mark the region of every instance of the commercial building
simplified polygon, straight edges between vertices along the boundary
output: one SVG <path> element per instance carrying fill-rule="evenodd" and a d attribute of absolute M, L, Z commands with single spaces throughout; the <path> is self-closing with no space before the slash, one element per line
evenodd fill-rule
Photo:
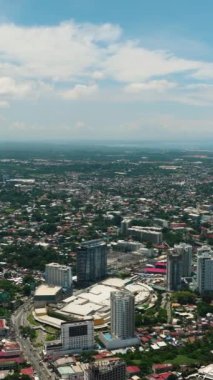
<path fill-rule="evenodd" d="M 207 292 L 212 292 L 213 290 L 213 253 L 212 251 L 208 251 L 206 252 L 202 252 L 199 256 L 198 254 L 197 263 L 197 282 L 198 290 L 200 294 L 203 294 Z"/>
<path fill-rule="evenodd" d="M 168 291 L 176 291 L 181 289 L 181 282 L 183 270 L 183 263 L 182 254 L 175 251 L 171 249 L 167 257 L 167 287 Z"/>
<path fill-rule="evenodd" d="M 76 322 L 69 323 L 71 322 L 66 322 L 61 325 L 61 340 L 63 348 L 66 350 L 72 349 L 73 350 L 81 350 L 90 349 L 94 347 L 94 324 L 92 319 L 87 319 L 89 320 L 85 320 Z"/>
<path fill-rule="evenodd" d="M 103 240 L 97 239 L 98 240 L 93 240 L 85 242 L 81 244 L 77 251 L 77 280 L 79 285 L 84 286 L 94 282 L 96 282 L 106 277 L 107 271 L 107 245 Z"/>
<path fill-rule="evenodd" d="M 180 243 L 180 244 L 174 246 L 174 249 L 177 253 L 182 255 L 182 277 L 191 277 L 192 267 L 192 246 L 188 244 L 184 243 Z"/>
<path fill-rule="evenodd" d="M 46 342 L 45 347 L 47 354 L 59 354 L 63 355 L 64 354 L 76 352 L 80 352 L 83 350 L 90 350 L 94 348 L 94 324 L 92 318 L 91 319 L 74 322 L 65 322 L 61 324 L 61 336 L 60 340 L 48 342 Z"/>
<path fill-rule="evenodd" d="M 152 294 L 153 290 L 147 285 L 141 282 L 140 278 L 128 278 L 124 279 L 116 278 L 108 278 L 96 284 L 94 284 L 88 288 L 80 290 L 77 295 L 66 298 L 61 303 L 62 307 L 59 311 L 64 315 L 71 316 L 72 318 L 81 320 L 93 316 L 95 329 L 102 329 L 107 327 L 110 323 L 110 303 L 111 293 L 125 289 L 134 294 L 135 300 L 135 304 L 138 306 L 148 301 Z"/>
<path fill-rule="evenodd" d="M 46 264 L 45 269 L 45 278 L 48 285 L 55 285 L 60 286 L 64 289 L 71 289 L 72 287 L 72 271 L 70 266 L 61 265 L 57 263 L 49 263 L 51 264 Z"/>
<path fill-rule="evenodd" d="M 43 284 L 36 288 L 34 296 L 34 304 L 35 308 L 40 308 L 45 306 L 50 303 L 54 303 L 55 304 L 61 300 L 62 298 L 62 287 L 58 286 L 51 286 Z"/>
<path fill-rule="evenodd" d="M 89 365 L 89 367 L 85 370 L 84 375 L 84 380 L 125 380 L 126 378 L 126 366 L 125 362 L 121 361 L 114 361 L 110 362 L 99 362 Z"/>

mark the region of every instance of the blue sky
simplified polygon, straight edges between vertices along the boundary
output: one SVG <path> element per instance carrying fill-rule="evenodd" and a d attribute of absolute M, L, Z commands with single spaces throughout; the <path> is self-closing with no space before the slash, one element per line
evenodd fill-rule
<path fill-rule="evenodd" d="M 213 138 L 213 43 L 212 24 L 213 4 L 212 0 L 178 0 L 118 0 L 114 1 L 96 0 L 0 0 L 0 138 L 7 140 L 36 140 L 51 139 L 55 140 L 90 139 L 192 140 L 209 139 Z"/>

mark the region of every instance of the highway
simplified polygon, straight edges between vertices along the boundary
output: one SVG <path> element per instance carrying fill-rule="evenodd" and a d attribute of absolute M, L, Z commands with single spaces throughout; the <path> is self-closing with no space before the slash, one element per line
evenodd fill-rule
<path fill-rule="evenodd" d="M 20 333 L 20 326 L 24 326 L 29 325 L 27 318 L 32 308 L 32 302 L 30 298 L 26 303 L 18 308 L 13 314 L 11 318 L 11 326 L 14 331 L 14 335 L 16 340 L 20 345 L 24 356 L 28 362 L 32 365 L 35 370 L 39 380 L 45 380 L 49 379 L 54 380 L 56 379 L 56 375 L 50 372 L 47 367 L 45 363 L 41 361 L 42 359 L 38 351 L 38 349 L 33 346 L 29 338 L 24 338 Z"/>

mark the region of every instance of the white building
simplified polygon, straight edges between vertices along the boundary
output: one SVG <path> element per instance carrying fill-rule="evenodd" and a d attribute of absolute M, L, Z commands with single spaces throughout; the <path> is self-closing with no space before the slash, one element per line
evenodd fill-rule
<path fill-rule="evenodd" d="M 135 313 L 135 299 L 134 294 L 130 293 L 130 292 L 126 290 L 124 291 L 111 292 L 111 334 L 116 337 L 120 339 L 126 339 L 131 338 L 135 336 L 135 321 L 134 317 Z"/>
<path fill-rule="evenodd" d="M 197 283 L 198 289 L 200 294 L 207 292 L 213 291 L 213 253 L 212 251 L 208 251 L 206 252 L 202 252 L 199 256 L 198 254 L 197 263 Z"/>
<path fill-rule="evenodd" d="M 61 325 L 61 340 L 63 348 L 66 350 L 72 349 L 73 350 L 78 349 L 76 350 L 90 349 L 94 347 L 94 324 L 92 319 L 87 319 L 89 320 L 85 320 L 76 322 L 66 322 Z"/>
<path fill-rule="evenodd" d="M 128 232 L 133 238 L 137 239 L 142 242 L 150 242 L 154 244 L 160 244 L 162 241 L 163 237 L 162 233 L 161 228 L 155 227 L 148 227 L 134 226 L 130 228 L 128 228 Z"/>
<path fill-rule="evenodd" d="M 54 341 L 46 342 L 45 347 L 47 355 L 48 354 L 62 355 L 70 353 L 79 352 L 83 350 L 90 350 L 94 348 L 94 325 L 92 317 L 91 319 L 73 322 L 65 322 L 61 324 L 61 337 L 59 341 Z"/>
<path fill-rule="evenodd" d="M 110 300 L 111 302 L 111 333 L 107 332 L 102 332 L 99 334 L 99 338 L 107 349 L 115 349 L 125 347 L 129 347 L 141 344 L 139 340 L 135 335 L 135 317 L 134 319 L 135 311 L 135 299 L 134 294 L 127 290 L 120 291 L 112 292 Z"/>
<path fill-rule="evenodd" d="M 61 265 L 57 263 L 49 263 L 51 264 L 46 264 L 45 269 L 45 277 L 47 284 L 60 286 L 63 288 L 68 289 L 72 288 L 72 271 L 70 266 Z"/>

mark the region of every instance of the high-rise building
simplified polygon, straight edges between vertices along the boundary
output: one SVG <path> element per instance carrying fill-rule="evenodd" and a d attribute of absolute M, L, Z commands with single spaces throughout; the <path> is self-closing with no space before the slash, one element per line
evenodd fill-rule
<path fill-rule="evenodd" d="M 171 249 L 167 257 L 167 289 L 170 291 L 176 291 L 181 289 L 181 282 L 183 270 L 183 258 L 182 254 L 177 252 Z"/>
<path fill-rule="evenodd" d="M 180 244 L 174 246 L 174 249 L 177 253 L 182 255 L 182 277 L 191 277 L 192 267 L 192 246 L 188 244 L 184 243 L 180 243 Z"/>
<path fill-rule="evenodd" d="M 90 283 L 98 281 L 106 277 L 107 271 L 107 245 L 103 240 L 97 239 L 98 240 L 93 240 L 85 242 L 81 244 L 77 251 L 77 279 L 78 283 L 82 285 L 86 285 Z"/>
<path fill-rule="evenodd" d="M 53 285 L 60 286 L 63 288 L 67 289 L 71 289 L 72 287 L 72 271 L 70 266 L 61 265 L 57 263 L 49 263 L 51 264 L 46 264 L 45 269 L 45 278 L 48 285 Z"/>
<path fill-rule="evenodd" d="M 213 290 L 213 253 L 212 251 L 208 251 L 206 252 L 202 252 L 199 256 L 198 254 L 197 263 L 197 282 L 198 290 L 200 294 L 203 294 L 207 292 L 212 292 Z"/>
<path fill-rule="evenodd" d="M 99 362 L 89 365 L 89 367 L 85 370 L 84 375 L 84 380 L 126 380 L 126 366 L 125 362 L 121 361 L 108 362 L 104 361 L 106 362 Z"/>
<path fill-rule="evenodd" d="M 121 221 L 121 225 L 120 230 L 122 235 L 127 236 L 128 234 L 128 228 L 129 228 L 131 223 L 131 219 L 130 218 L 126 218 Z"/>
<path fill-rule="evenodd" d="M 126 290 L 121 291 L 113 292 L 111 294 L 111 335 L 122 340 L 131 338 L 135 336 L 135 299 L 133 294 Z"/>

